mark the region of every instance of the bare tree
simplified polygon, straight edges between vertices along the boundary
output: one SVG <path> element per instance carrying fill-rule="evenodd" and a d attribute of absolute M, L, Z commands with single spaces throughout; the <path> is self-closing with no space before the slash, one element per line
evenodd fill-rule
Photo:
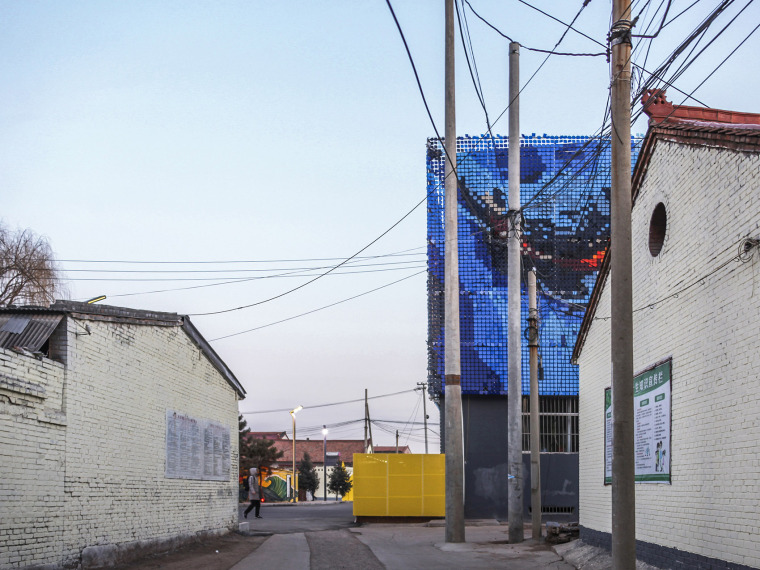
<path fill-rule="evenodd" d="M 45 237 L 36 235 L 31 229 L 13 231 L 0 223 L 0 306 L 16 305 L 45 305 L 54 301 L 56 296 L 62 296 L 66 293 L 59 271 L 54 262 L 52 250 L 49 243 Z"/>

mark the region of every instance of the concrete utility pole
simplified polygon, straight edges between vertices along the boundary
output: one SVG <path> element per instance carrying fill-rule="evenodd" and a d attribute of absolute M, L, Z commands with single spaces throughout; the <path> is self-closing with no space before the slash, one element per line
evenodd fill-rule
<path fill-rule="evenodd" d="M 538 327 L 538 315 L 536 293 L 536 272 L 534 267 L 528 274 L 529 325 L 528 332 L 530 368 L 530 443 L 531 465 L 531 499 L 532 521 L 532 538 L 540 541 L 542 537 L 541 526 L 542 516 L 541 493 L 540 460 L 540 418 L 538 372 L 538 348 L 539 344 Z"/>
<path fill-rule="evenodd" d="M 522 432 L 521 353 L 521 268 L 520 163 L 519 88 L 519 44 L 512 41 L 509 45 L 509 136 L 508 161 L 509 207 L 508 260 L 508 471 L 512 478 L 508 479 L 508 505 L 509 543 L 516 543 L 524 541 L 523 514 Z"/>
<path fill-rule="evenodd" d="M 364 453 L 368 453 L 368 425 L 369 421 L 368 400 L 368 389 L 365 388 L 365 410 L 364 433 Z"/>
<path fill-rule="evenodd" d="M 323 435 L 323 499 L 326 503 L 326 496 L 327 476 L 326 453 L 326 442 L 328 430 L 324 424 L 322 431 Z"/>
<path fill-rule="evenodd" d="M 366 407 L 366 415 L 369 434 L 368 446 L 367 453 L 374 453 L 374 444 L 372 435 L 371 424 L 371 418 L 368 405 L 368 402 L 365 401 Z"/>
<path fill-rule="evenodd" d="M 631 15 L 630 0 L 614 0 L 610 36 L 612 56 L 611 67 L 611 109 L 612 115 L 611 154 L 611 342 L 613 424 L 612 477 L 612 563 L 615 570 L 634 570 L 636 561 L 635 538 L 635 489 L 633 401 L 633 324 L 632 311 L 631 164 L 630 111 L 631 89 Z"/>
<path fill-rule="evenodd" d="M 428 430 L 427 421 L 428 417 L 426 411 L 426 390 L 427 384 L 424 382 L 418 382 L 417 385 L 421 386 L 422 392 L 423 409 L 424 421 L 424 430 L 425 450 L 425 454 L 428 454 Z"/>
<path fill-rule="evenodd" d="M 445 394 L 445 482 L 446 542 L 459 543 L 465 541 L 464 511 L 464 469 L 460 345 L 458 247 L 458 182 L 456 170 L 455 76 L 455 58 L 454 13 L 453 0 L 446 0 L 445 7 L 445 211 L 445 277 L 444 281 L 445 297 Z"/>

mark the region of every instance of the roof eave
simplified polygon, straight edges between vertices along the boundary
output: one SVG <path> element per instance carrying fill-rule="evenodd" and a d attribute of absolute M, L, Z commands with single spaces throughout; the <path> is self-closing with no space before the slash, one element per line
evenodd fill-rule
<path fill-rule="evenodd" d="M 184 315 L 182 318 L 182 328 L 186 333 L 199 347 L 208 359 L 237 393 L 240 399 L 244 399 L 246 395 L 246 391 L 229 368 L 194 325 L 188 316 Z"/>
<path fill-rule="evenodd" d="M 611 241 L 608 245 L 595 283 L 576 340 L 571 358 L 573 364 L 577 365 L 592 323 L 596 315 L 596 311 L 610 271 Z M 656 140 L 656 130 L 651 126 L 642 143 L 642 147 L 637 160 L 632 177 L 632 208 L 638 194 L 638 190 L 648 167 Z"/>

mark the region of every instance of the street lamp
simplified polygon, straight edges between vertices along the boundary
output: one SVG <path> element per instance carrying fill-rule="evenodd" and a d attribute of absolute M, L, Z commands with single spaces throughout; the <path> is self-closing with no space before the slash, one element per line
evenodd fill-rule
<path fill-rule="evenodd" d="M 327 476 L 326 453 L 326 440 L 328 431 L 325 424 L 323 427 L 322 431 L 323 435 L 323 499 L 326 503 L 326 492 Z"/>
<path fill-rule="evenodd" d="M 293 428 L 293 447 L 292 470 L 292 484 L 293 498 L 291 502 L 297 502 L 298 498 L 297 492 L 296 467 L 296 414 L 304 407 L 299 405 L 299 406 L 289 412 L 292 418 Z"/>

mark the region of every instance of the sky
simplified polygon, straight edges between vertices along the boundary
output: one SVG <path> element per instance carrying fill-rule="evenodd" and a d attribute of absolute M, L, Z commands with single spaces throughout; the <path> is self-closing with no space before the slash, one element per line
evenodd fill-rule
<path fill-rule="evenodd" d="M 422 397 L 414 388 L 427 376 L 425 142 L 435 135 L 388 5 L 380 1 L 189 1 L 74 2 L 0 0 L 0 221 L 10 228 L 30 228 L 49 239 L 73 300 L 107 294 L 106 304 L 187 314 L 237 376 L 249 394 L 239 407 L 255 431 L 291 431 L 290 408 L 305 406 L 298 416 L 298 437 L 321 438 L 321 427 L 328 424 L 329 438 L 363 438 L 364 389 L 371 399 L 374 443 L 393 446 L 399 428 L 399 443 L 423 452 Z M 469 0 L 473 10 L 521 45 L 521 132 L 590 135 L 600 128 L 608 95 L 609 67 L 604 57 L 551 56 L 531 79 L 547 56 L 524 47 L 552 50 L 567 28 L 519 1 Z M 443 2 L 397 0 L 392 4 L 409 46 L 434 121 L 443 135 L 444 19 Z M 750 37 L 694 94 L 688 104 L 759 113 L 756 55 L 760 33 Z M 689 94 L 760 24 L 760 6 L 731 2 L 693 52 L 708 46 L 674 84 Z M 466 3 L 459 6 L 465 17 L 490 122 L 507 107 L 508 41 L 477 18 Z M 673 0 L 665 26 L 655 40 L 640 42 L 633 60 L 651 73 L 718 3 Z M 457 133 L 483 134 L 486 122 L 457 37 Z M 573 27 L 604 44 L 610 22 L 611 1 L 595 0 L 579 13 Z M 668 1 L 634 1 L 640 34 L 649 21 L 657 29 Z M 583 2 L 536 0 L 532 4 L 568 24 L 576 16 Z M 557 51 L 592 54 L 604 50 L 587 38 L 569 30 Z M 430 451 L 438 450 L 438 410 L 428 401 Z M 332 274 L 307 284 L 316 275 L 360 251 L 358 258 Z M 507 134 L 506 115 L 494 125 L 494 133 Z M 304 316 L 297 316 L 358 295 L 362 296 Z M 670 89 L 669 100 L 681 105 L 685 98 Z M 632 132 L 645 133 L 647 123 L 640 118 Z M 727 31 L 708 45 L 713 35 L 728 24 Z"/>

